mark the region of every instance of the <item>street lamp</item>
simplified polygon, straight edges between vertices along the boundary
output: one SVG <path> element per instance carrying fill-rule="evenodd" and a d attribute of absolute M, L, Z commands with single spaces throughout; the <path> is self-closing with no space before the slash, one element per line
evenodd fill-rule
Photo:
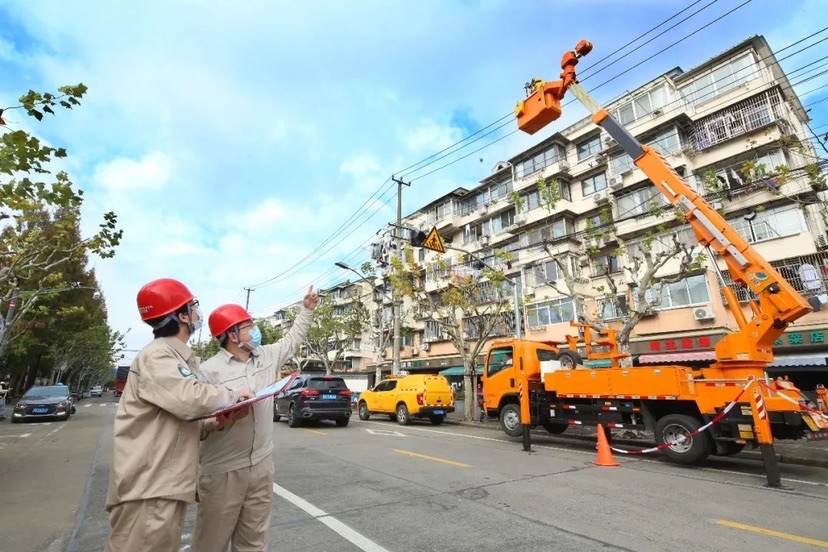
<path fill-rule="evenodd" d="M 399 321 L 400 310 L 393 297 L 389 297 L 383 290 L 383 295 L 392 302 L 392 317 L 394 321 L 393 353 L 392 368 L 392 374 L 398 374 L 400 370 L 401 342 L 401 337 L 399 329 L 400 326 Z M 357 275 L 359 279 L 368 282 L 374 289 L 374 283 L 344 262 L 336 262 L 335 266 L 348 271 L 352 272 Z M 376 381 L 378 382 L 381 378 L 381 368 L 378 364 L 376 372 Z"/>

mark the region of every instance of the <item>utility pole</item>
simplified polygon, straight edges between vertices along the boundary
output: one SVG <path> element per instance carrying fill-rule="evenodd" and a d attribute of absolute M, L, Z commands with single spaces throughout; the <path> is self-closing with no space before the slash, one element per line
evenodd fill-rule
<path fill-rule="evenodd" d="M 400 359 L 401 353 L 401 314 L 402 308 L 398 298 L 399 294 L 397 290 L 392 286 L 392 300 L 394 323 L 392 374 L 399 374 L 401 365 Z M 396 252 L 401 265 L 404 261 L 400 232 L 400 228 L 402 224 L 402 189 L 403 185 L 410 187 L 411 183 L 407 183 L 402 180 L 392 176 L 392 180 L 397 184 L 397 217 L 396 226 L 394 230 Z"/>
<path fill-rule="evenodd" d="M 245 288 L 243 289 L 247 292 L 246 295 L 245 310 L 249 310 L 249 306 L 250 294 L 253 289 L 251 288 Z"/>

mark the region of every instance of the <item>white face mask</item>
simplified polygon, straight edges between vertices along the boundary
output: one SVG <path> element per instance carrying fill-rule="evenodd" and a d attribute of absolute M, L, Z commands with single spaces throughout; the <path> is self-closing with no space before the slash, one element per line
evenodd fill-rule
<path fill-rule="evenodd" d="M 200 306 L 196 306 L 194 313 L 197 318 L 194 322 L 190 322 L 189 325 L 190 333 L 193 334 L 200 330 L 202 326 L 203 322 L 202 314 L 201 313 Z M 192 314 L 191 317 L 192 320 Z"/>

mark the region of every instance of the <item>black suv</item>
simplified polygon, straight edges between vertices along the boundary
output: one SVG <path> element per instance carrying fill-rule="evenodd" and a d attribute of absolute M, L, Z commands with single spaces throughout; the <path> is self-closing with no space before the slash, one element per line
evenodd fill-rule
<path fill-rule="evenodd" d="M 337 426 L 343 427 L 348 425 L 351 414 L 351 392 L 342 378 L 331 376 L 299 375 L 292 383 L 289 388 L 277 394 L 274 401 L 274 422 L 279 421 L 283 416 L 287 418 L 289 427 L 295 428 L 300 426 L 304 420 L 335 420 Z"/>

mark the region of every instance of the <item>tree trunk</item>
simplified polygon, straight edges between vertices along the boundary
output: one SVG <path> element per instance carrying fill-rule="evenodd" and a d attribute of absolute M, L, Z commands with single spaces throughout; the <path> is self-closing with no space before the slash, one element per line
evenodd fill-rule
<path fill-rule="evenodd" d="M 472 360 L 468 358 L 464 358 L 464 420 L 473 422 L 474 418 L 475 407 L 477 399 L 477 391 L 474 385 L 474 380 L 475 370 L 472 366 Z"/>

